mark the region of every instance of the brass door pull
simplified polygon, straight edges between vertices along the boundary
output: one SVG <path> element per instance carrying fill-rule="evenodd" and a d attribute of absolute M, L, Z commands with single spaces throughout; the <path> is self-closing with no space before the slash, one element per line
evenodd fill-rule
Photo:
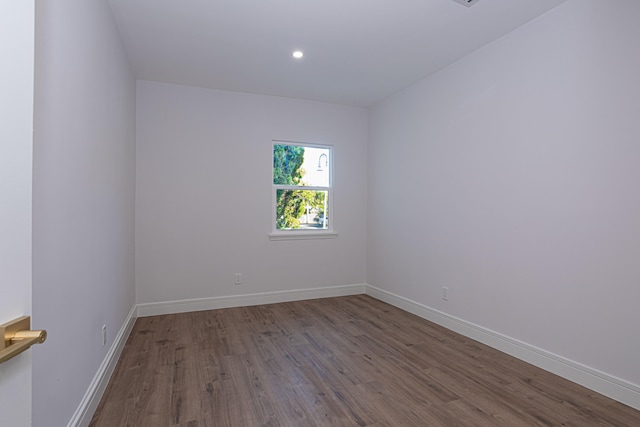
<path fill-rule="evenodd" d="M 36 343 L 43 343 L 46 339 L 48 333 L 44 330 L 30 330 L 30 316 L 24 316 L 7 323 L 0 325 L 0 335 L 3 339 L 0 340 L 0 363 L 4 362 L 12 358 L 26 350 Z"/>

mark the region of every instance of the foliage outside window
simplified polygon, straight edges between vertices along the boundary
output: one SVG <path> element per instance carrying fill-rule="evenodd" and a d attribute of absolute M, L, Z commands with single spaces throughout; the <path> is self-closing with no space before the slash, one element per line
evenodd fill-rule
<path fill-rule="evenodd" d="M 327 146 L 299 144 L 279 141 L 274 141 L 273 150 L 273 167 L 274 227 L 275 231 L 294 230 L 327 230 L 331 228 L 330 204 L 331 200 L 331 148 Z"/>

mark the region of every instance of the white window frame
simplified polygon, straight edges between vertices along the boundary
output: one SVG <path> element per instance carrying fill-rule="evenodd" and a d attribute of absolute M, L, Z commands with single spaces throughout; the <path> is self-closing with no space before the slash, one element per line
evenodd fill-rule
<path fill-rule="evenodd" d="M 329 239 L 338 237 L 334 227 L 334 217 L 333 213 L 334 203 L 333 193 L 334 179 L 334 149 L 333 145 L 327 144 L 311 143 L 295 141 L 276 140 L 272 140 L 270 162 L 271 160 L 271 172 L 270 179 L 272 188 L 271 215 L 272 232 L 269 235 L 270 240 L 295 240 L 318 239 Z M 325 149 L 330 150 L 327 159 L 327 163 L 329 170 L 329 187 L 315 186 L 302 186 L 273 184 L 273 150 L 275 145 L 298 146 Z M 325 214 L 329 219 L 327 228 L 319 229 L 276 229 L 276 214 L 277 190 L 300 190 L 323 191 L 327 191 L 327 206 Z"/>

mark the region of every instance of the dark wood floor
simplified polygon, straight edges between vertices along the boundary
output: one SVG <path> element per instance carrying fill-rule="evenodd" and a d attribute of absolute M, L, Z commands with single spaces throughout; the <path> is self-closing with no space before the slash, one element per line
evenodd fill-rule
<path fill-rule="evenodd" d="M 212 426 L 505 426 L 640 426 L 640 412 L 457 334 L 367 296 L 345 297 L 141 318 L 137 321 L 114 374 L 90 426 L 187 426 L 191 427 Z"/>

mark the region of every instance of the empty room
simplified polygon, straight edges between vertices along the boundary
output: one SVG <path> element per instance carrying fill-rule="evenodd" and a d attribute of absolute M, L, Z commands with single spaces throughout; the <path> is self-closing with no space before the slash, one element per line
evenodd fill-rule
<path fill-rule="evenodd" d="M 0 0 L 2 117 L 2 235 L 0 324 L 27 314 L 33 330 L 46 330 L 46 340 L 12 357 L 20 338 L 7 337 L 0 351 L 0 425 L 9 427 L 128 426 L 640 426 L 640 188 L 640 3 L 636 0 L 269 0 L 19 0 Z"/>

